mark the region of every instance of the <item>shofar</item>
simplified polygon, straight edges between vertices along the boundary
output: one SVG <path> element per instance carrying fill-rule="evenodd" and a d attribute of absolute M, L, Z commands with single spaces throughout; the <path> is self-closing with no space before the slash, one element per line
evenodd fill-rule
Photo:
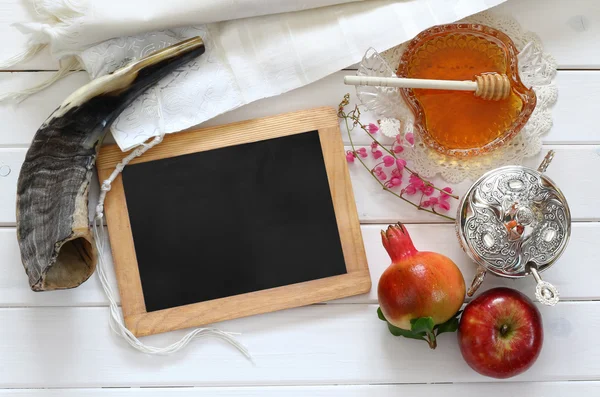
<path fill-rule="evenodd" d="M 17 191 L 17 235 L 23 264 L 32 290 L 41 291 L 76 287 L 88 279 L 95 270 L 97 255 L 88 220 L 88 190 L 99 146 L 110 126 L 123 109 L 145 90 L 172 70 L 204 53 L 203 41 L 198 37 L 174 45 L 152 54 L 111 74 L 97 79 L 80 88 L 66 99 L 39 128 L 28 151 L 19 176 Z"/>

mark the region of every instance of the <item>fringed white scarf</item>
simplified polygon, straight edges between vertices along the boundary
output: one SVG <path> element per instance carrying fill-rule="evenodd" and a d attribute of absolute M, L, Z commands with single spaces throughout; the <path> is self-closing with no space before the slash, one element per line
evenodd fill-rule
<path fill-rule="evenodd" d="M 434 25 L 455 21 L 503 2 L 505 0 L 423 0 L 401 1 L 311 0 L 241 0 L 229 1 L 211 0 L 201 1 L 175 0 L 168 1 L 128 0 L 31 0 L 37 14 L 35 22 L 16 23 L 16 27 L 29 36 L 29 47 L 22 53 L 0 63 L 0 68 L 7 68 L 32 57 L 47 46 L 55 59 L 62 60 L 60 70 L 50 80 L 20 92 L 0 95 L 0 99 L 21 100 L 79 68 L 85 68 L 94 79 L 148 53 L 200 33 L 206 43 L 208 51 L 194 64 L 181 69 L 159 83 L 166 133 L 179 131 L 256 100 L 277 95 L 313 82 L 359 61 L 370 46 L 381 52 L 410 39 L 419 32 Z M 128 150 L 158 134 L 157 106 L 158 100 L 151 92 L 134 102 L 113 125 L 112 132 L 121 149 Z"/>

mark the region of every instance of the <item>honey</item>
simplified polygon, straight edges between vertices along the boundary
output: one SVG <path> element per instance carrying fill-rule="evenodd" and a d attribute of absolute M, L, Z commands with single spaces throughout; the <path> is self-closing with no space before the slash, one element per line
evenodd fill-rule
<path fill-rule="evenodd" d="M 516 59 L 511 59 L 509 52 L 500 40 L 476 33 L 450 30 L 441 34 L 424 35 L 427 31 L 418 36 L 405 52 L 397 73 L 403 77 L 450 80 L 474 80 L 477 75 L 490 72 L 495 72 L 509 76 L 511 83 L 511 94 L 505 100 L 493 101 L 475 97 L 474 92 L 419 89 L 408 89 L 403 92 L 416 113 L 416 122 L 421 124 L 424 135 L 424 141 L 439 151 L 449 154 L 461 153 L 468 156 L 488 150 L 512 133 L 513 137 L 527 120 L 535 105 L 535 96 L 532 91 L 524 87 L 516 75 Z"/>

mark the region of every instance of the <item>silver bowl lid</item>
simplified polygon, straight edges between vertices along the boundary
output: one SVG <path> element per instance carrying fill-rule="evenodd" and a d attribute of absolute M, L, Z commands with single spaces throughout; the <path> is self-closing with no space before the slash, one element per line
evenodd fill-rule
<path fill-rule="evenodd" d="M 551 158 L 550 154 L 538 170 L 520 166 L 506 166 L 488 172 L 473 184 L 463 197 L 459 206 L 456 225 L 458 237 L 464 251 L 479 265 L 497 275 L 511 278 L 522 277 L 532 274 L 532 267 L 535 276 L 549 267 L 561 256 L 570 238 L 571 220 L 570 211 L 565 197 L 552 180 L 543 174 Z"/>

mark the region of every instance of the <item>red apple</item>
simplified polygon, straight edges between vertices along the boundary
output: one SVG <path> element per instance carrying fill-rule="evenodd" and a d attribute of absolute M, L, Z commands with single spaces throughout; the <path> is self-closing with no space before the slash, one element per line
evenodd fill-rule
<path fill-rule="evenodd" d="M 507 288 L 496 288 L 485 292 L 468 304 L 465 308 L 460 321 L 458 332 L 458 339 L 462 355 L 469 366 L 477 372 L 483 375 L 496 378 L 508 378 L 519 374 L 531 367 L 538 357 L 543 343 L 543 330 L 540 312 L 530 299 L 518 291 Z"/>

